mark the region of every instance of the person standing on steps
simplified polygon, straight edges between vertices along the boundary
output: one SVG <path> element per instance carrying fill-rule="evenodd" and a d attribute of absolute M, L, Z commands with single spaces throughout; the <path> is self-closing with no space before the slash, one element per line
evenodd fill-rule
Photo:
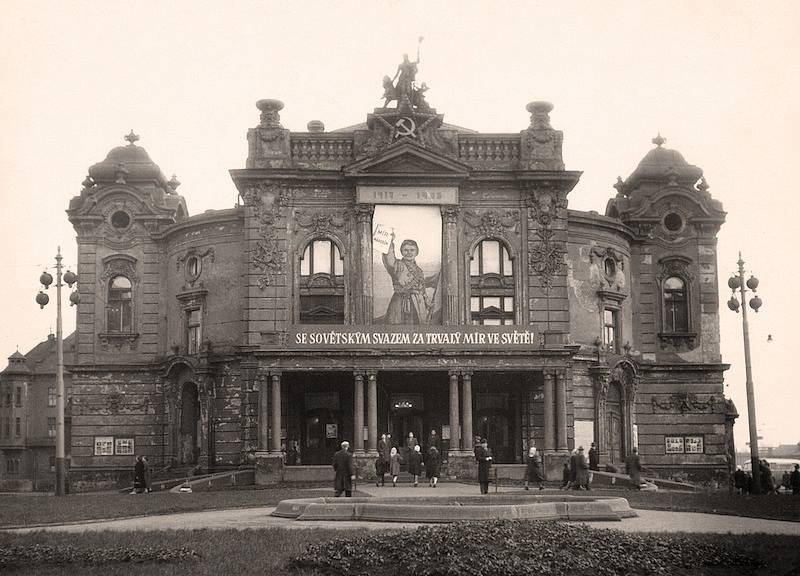
<path fill-rule="evenodd" d="M 420 446 L 416 443 L 411 451 L 409 451 L 408 460 L 408 471 L 413 477 L 413 486 L 418 487 L 418 480 L 421 473 L 422 456 L 420 450 Z"/>
<path fill-rule="evenodd" d="M 397 479 L 400 472 L 400 457 L 396 447 L 392 447 L 390 453 L 390 457 L 389 470 L 392 477 L 393 487 L 397 487 Z"/>
<path fill-rule="evenodd" d="M 599 471 L 599 452 L 596 447 L 596 443 L 592 442 L 588 451 L 589 465 L 590 470 L 595 471 Z"/>
<path fill-rule="evenodd" d="M 429 486 L 435 488 L 437 485 L 441 461 L 440 451 L 437 449 L 435 445 L 431 445 L 428 451 L 425 465 L 426 475 L 429 481 Z"/>
<path fill-rule="evenodd" d="M 543 483 L 544 479 L 541 472 L 541 457 L 534 446 L 531 446 L 528 452 L 525 482 L 525 490 L 529 490 L 529 484 L 536 483 L 540 491 L 544 489 Z"/>
<path fill-rule="evenodd" d="M 478 464 L 478 480 L 480 487 L 481 494 L 488 494 L 488 487 L 490 480 L 490 471 L 492 463 L 492 457 L 488 447 L 488 443 L 486 438 L 483 438 L 480 444 L 475 448 L 475 457 Z"/>
<path fill-rule="evenodd" d="M 641 490 L 641 463 L 637 448 L 634 447 L 626 460 L 626 471 L 629 476 L 632 487 L 635 490 Z"/>
<path fill-rule="evenodd" d="M 377 449 L 378 457 L 375 462 L 376 480 L 376 486 L 384 486 L 385 482 L 385 475 L 388 470 L 388 465 L 389 463 L 386 457 L 387 454 L 386 445 L 387 447 L 386 434 L 382 434 Z"/>

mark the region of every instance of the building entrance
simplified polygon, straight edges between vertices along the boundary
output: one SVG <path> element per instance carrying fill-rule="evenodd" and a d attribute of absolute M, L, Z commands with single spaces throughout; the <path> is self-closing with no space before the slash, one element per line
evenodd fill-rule
<path fill-rule="evenodd" d="M 197 386 L 190 381 L 183 384 L 181 395 L 181 411 L 178 444 L 178 463 L 184 465 L 197 465 L 200 446 L 200 407 Z"/>
<path fill-rule="evenodd" d="M 611 383 L 609 387 L 606 403 L 607 424 L 606 431 L 607 435 L 606 442 L 609 452 L 609 458 L 610 462 L 620 466 L 624 461 L 625 448 L 624 443 L 624 424 L 620 386 L 616 383 Z"/>

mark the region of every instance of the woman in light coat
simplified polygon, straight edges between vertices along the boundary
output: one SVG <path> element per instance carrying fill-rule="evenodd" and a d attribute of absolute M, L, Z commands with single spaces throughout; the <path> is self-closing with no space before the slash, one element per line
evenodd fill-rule
<path fill-rule="evenodd" d="M 396 487 L 397 485 L 397 479 L 400 472 L 400 457 L 396 447 L 392 447 L 390 454 L 389 471 L 392 476 L 393 486 Z"/>

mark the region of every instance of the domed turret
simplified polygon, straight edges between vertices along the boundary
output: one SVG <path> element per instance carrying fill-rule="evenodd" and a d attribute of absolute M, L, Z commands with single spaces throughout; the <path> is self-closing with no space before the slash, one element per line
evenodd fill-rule
<path fill-rule="evenodd" d="M 702 169 L 696 166 L 688 164 L 681 154 L 677 151 L 662 147 L 666 140 L 659 134 L 651 141 L 657 146 L 648 152 L 634 171 L 624 183 L 626 190 L 633 190 L 644 182 L 672 183 L 693 186 L 703 175 Z"/>
<path fill-rule="evenodd" d="M 145 149 L 134 143 L 141 138 L 132 131 L 124 138 L 130 143 L 126 145 L 113 148 L 107 155 L 105 160 L 90 167 L 89 174 L 94 183 L 125 183 L 150 181 L 159 185 L 169 192 L 173 191 L 160 169 L 151 159 Z"/>

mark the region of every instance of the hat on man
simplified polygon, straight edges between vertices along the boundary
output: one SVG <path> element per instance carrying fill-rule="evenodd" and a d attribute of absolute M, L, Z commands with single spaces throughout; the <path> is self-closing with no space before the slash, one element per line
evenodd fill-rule
<path fill-rule="evenodd" d="M 581 451 L 585 450 L 584 449 L 583 446 L 579 446 L 578 450 Z"/>

